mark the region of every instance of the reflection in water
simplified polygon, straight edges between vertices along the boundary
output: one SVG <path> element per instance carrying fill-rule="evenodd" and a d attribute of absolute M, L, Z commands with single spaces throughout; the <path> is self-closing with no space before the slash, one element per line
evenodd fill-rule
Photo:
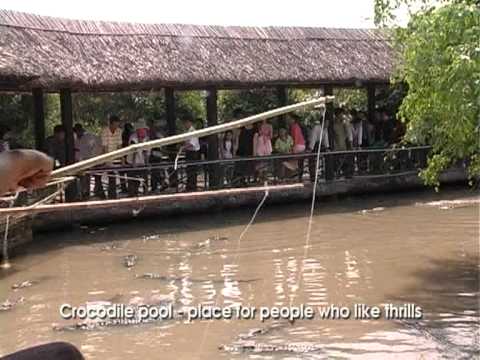
<path fill-rule="evenodd" d="M 45 235 L 29 248 L 27 255 L 15 258 L 12 271 L 0 273 L 0 301 L 24 296 L 26 300 L 9 311 L 0 312 L 0 325 L 4 335 L 0 340 L 0 355 L 41 342 L 60 340 L 70 341 L 79 346 L 88 359 L 156 358 L 169 359 L 187 358 L 324 359 L 333 357 L 355 359 L 409 359 L 472 358 L 480 349 L 478 342 L 479 301 L 478 202 L 457 202 L 446 209 L 445 201 L 434 206 L 437 195 L 413 194 L 409 196 L 345 200 L 334 203 L 319 203 L 313 226 L 308 256 L 304 258 L 304 237 L 308 204 L 291 205 L 280 207 L 265 206 L 239 247 L 236 240 L 250 219 L 251 210 L 204 216 L 192 215 L 166 221 L 136 222 L 113 225 L 101 232 L 77 230 L 71 232 Z M 78 305 L 91 301 L 114 299 L 123 303 L 152 301 L 157 296 L 172 299 L 176 307 L 215 304 L 222 306 L 284 306 L 305 304 L 315 308 L 332 304 L 352 308 L 357 303 L 381 307 L 385 304 L 413 303 L 423 308 L 423 320 L 325 320 L 318 318 L 290 323 L 280 320 L 260 322 L 258 318 L 247 320 L 211 321 L 206 329 L 206 321 L 169 320 L 145 325 L 60 333 L 52 331 L 52 323 L 65 324 L 57 312 L 62 303 Z M 298 349 L 310 347 L 313 351 L 300 354 L 286 352 L 252 353 L 261 345 L 270 346 L 290 345 Z M 220 344 L 244 346 L 249 342 L 245 353 L 238 354 L 217 350 Z M 122 266 L 122 257 L 133 253 L 141 259 L 131 271 Z M 41 278 L 34 286 L 13 290 L 12 284 Z M 463 192 L 441 193 L 443 199 L 462 200 Z M 148 273 L 160 274 L 158 279 L 140 279 L 135 276 Z M 229 238 L 209 241 L 215 235 Z M 246 340 L 240 340 L 240 334 L 249 334 Z M 415 206 L 415 201 L 429 206 Z M 361 211 L 377 208 L 383 211 Z M 204 345 L 199 346 L 205 333 Z M 104 246 L 113 243 L 120 246 Z"/>

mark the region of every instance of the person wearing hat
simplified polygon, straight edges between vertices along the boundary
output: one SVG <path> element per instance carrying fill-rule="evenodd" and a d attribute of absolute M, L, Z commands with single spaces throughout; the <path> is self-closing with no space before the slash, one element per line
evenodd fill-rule
<path fill-rule="evenodd" d="M 147 193 L 147 177 L 146 171 L 138 171 L 132 170 L 126 175 L 129 175 L 128 186 L 128 190 L 129 196 L 138 196 L 139 187 L 141 181 L 143 184 L 143 192 Z M 143 118 L 141 118 L 134 124 L 135 128 L 135 132 L 130 136 L 128 145 L 131 145 L 146 142 L 150 140 L 149 133 L 149 128 Z M 126 164 L 132 167 L 142 167 L 148 165 L 149 150 L 138 150 L 126 156 Z"/>

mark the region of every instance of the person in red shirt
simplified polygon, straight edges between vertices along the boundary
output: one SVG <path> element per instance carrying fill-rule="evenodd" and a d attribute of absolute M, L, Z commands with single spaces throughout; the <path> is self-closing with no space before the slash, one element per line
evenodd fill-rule
<path fill-rule="evenodd" d="M 293 140 L 293 153 L 300 153 L 304 152 L 306 148 L 305 144 L 305 140 L 302 129 L 300 125 L 300 120 L 299 116 L 294 113 L 290 115 L 290 134 Z"/>
<path fill-rule="evenodd" d="M 289 117 L 290 133 L 293 140 L 293 147 L 292 151 L 294 154 L 301 153 L 305 152 L 306 147 L 305 138 L 302 129 L 300 125 L 300 118 L 296 113 L 291 113 Z M 298 177 L 299 181 L 302 181 L 303 177 L 304 159 L 300 158 L 298 161 Z"/>

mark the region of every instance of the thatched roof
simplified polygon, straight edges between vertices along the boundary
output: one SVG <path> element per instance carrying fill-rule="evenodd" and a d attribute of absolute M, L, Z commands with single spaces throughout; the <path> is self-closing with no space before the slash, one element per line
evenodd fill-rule
<path fill-rule="evenodd" d="M 37 86 L 52 91 L 67 87 L 79 91 L 104 90 L 141 90 L 172 86 L 183 88 L 200 88 L 208 86 L 235 87 L 274 85 L 319 85 L 327 83 L 352 84 L 359 81 L 388 82 L 392 69 L 392 53 L 388 42 L 380 31 L 363 29 L 340 29 L 285 27 L 233 27 L 154 24 L 141 24 L 71 20 L 0 10 L 0 89 L 28 90 Z"/>

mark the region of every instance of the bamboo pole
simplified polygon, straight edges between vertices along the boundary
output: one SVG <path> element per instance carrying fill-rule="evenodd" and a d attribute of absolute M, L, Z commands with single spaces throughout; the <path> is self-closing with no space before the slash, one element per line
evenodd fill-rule
<path fill-rule="evenodd" d="M 138 197 L 119 199 L 90 201 L 54 204 L 39 204 L 22 207 L 4 208 L 0 208 L 0 218 L 7 215 L 14 216 L 29 214 L 60 212 L 79 210 L 92 209 L 129 207 L 133 208 L 150 204 L 156 205 L 171 202 L 199 201 L 207 198 L 218 197 L 226 197 L 231 196 L 261 193 L 265 191 L 273 192 L 284 192 L 290 190 L 299 190 L 307 187 L 303 184 L 298 183 L 294 184 L 276 185 L 245 188 L 239 188 L 183 193 L 156 195 L 150 195 Z"/>
<path fill-rule="evenodd" d="M 52 177 L 56 178 L 75 175 L 87 169 L 100 164 L 117 159 L 136 151 L 180 143 L 184 142 L 192 138 L 203 137 L 253 124 L 267 119 L 275 117 L 305 108 L 323 105 L 327 102 L 333 101 L 334 96 L 327 96 L 278 108 L 242 119 L 223 124 L 210 127 L 194 131 L 142 143 L 134 144 L 118 150 L 104 154 L 70 165 L 58 169 L 52 172 Z"/>

